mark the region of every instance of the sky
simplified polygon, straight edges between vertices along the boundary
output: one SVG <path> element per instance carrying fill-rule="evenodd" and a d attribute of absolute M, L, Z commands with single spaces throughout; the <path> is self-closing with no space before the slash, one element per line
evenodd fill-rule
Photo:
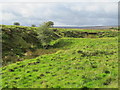
<path fill-rule="evenodd" d="M 43 23 L 43 22 L 52 21 L 54 22 L 54 26 L 105 26 L 118 25 L 118 0 L 79 0 L 50 0 L 52 1 L 44 0 L 5 0 L 6 1 L 0 0 L 0 20 L 1 20 L 0 24 L 11 25 L 13 25 L 14 22 L 18 22 L 22 25 L 26 26 L 30 26 L 33 24 L 37 25 L 37 26 Z"/>

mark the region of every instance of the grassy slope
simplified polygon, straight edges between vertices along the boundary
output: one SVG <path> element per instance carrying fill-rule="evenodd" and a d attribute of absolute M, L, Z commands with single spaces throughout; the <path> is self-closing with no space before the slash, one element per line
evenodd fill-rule
<path fill-rule="evenodd" d="M 57 48 L 64 49 L 54 54 L 44 55 L 30 60 L 26 60 L 12 64 L 2 68 L 2 84 L 4 88 L 12 87 L 23 88 L 48 88 L 52 87 L 56 88 L 60 87 L 65 88 L 79 88 L 83 87 L 102 88 L 110 87 L 108 88 L 118 87 L 117 82 L 118 65 L 117 62 L 118 58 L 117 54 L 117 38 L 99 38 L 95 39 L 87 38 L 62 38 L 56 46 Z"/>
<path fill-rule="evenodd" d="M 38 39 L 37 33 L 38 27 L 30 27 L 24 26 L 8 25 L 2 25 L 2 29 L 1 27 L 2 33 L 2 57 L 3 61 L 2 63 L 3 65 L 7 65 L 13 63 L 14 63 L 21 60 L 34 58 L 41 55 L 51 53 L 57 52 L 56 51 L 60 49 L 55 47 L 50 50 L 50 49 L 48 50 L 42 49 L 42 47 L 40 39 Z M 75 29 L 62 29 L 60 28 L 56 30 L 57 29 L 53 28 L 55 29 L 51 28 L 51 30 L 53 30 L 56 35 L 55 36 L 69 37 L 76 38 L 91 38 L 112 37 L 116 37 L 117 35 L 117 31 L 105 30 L 91 30 Z M 64 44 L 66 45 L 70 44 L 65 41 Z M 50 48 L 53 47 L 52 44 Z M 41 52 L 42 50 L 42 54 Z"/>

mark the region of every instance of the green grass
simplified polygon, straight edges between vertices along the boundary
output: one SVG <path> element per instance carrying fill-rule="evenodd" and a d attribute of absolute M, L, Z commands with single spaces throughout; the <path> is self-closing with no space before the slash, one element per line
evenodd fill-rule
<path fill-rule="evenodd" d="M 68 37 L 79 38 L 95 38 L 108 37 L 117 37 L 118 35 L 118 30 L 114 31 L 115 30 L 105 29 L 104 30 L 98 29 L 96 30 L 92 29 L 94 30 L 88 29 L 67 29 L 69 28 L 66 29 L 62 28 L 58 28 L 59 32 L 62 34 L 63 34 L 64 37 Z"/>
<path fill-rule="evenodd" d="M 2 51 L 2 57 L 3 61 L 2 64 L 5 65 L 6 65 L 17 62 L 18 61 L 26 59 L 35 58 L 35 57 L 40 55 L 53 53 L 57 51 L 57 48 L 62 47 L 61 49 L 63 50 L 64 47 L 69 46 L 71 47 L 71 42 L 67 41 L 65 41 L 62 39 L 60 39 L 59 43 L 56 43 L 56 41 L 51 42 L 50 50 L 49 48 L 48 50 L 43 49 L 42 43 L 40 39 L 39 37 L 38 39 L 38 33 L 36 32 L 38 29 L 38 27 L 30 27 L 24 26 L 10 25 L 0 25 L 1 26 L 2 26 L 1 31 L 2 29 L 2 33 L 0 33 L 0 35 L 2 34 Z M 64 37 L 75 38 L 99 38 L 116 37 L 118 36 L 118 32 L 117 31 L 107 30 L 92 30 L 74 29 L 65 29 L 59 28 L 55 29 L 52 28 L 50 29 L 54 31 L 54 36 L 53 34 L 52 38 L 60 38 Z M 26 57 L 25 53 L 31 54 L 32 51 L 32 55 L 27 55 Z M 51 48 L 52 47 L 53 45 L 53 48 Z"/>
<path fill-rule="evenodd" d="M 42 56 L 32 59 L 27 59 L 23 61 L 8 65 L 9 66 L 2 67 L 2 87 L 5 88 L 56 88 L 81 88 L 85 87 L 90 88 L 117 88 L 118 86 L 118 39 L 114 37 L 115 38 L 110 38 L 106 37 L 108 38 L 63 38 L 59 39 L 57 43 L 55 45 L 56 48 L 60 49 L 59 51 L 53 54 L 42 55 Z"/>
<path fill-rule="evenodd" d="M 109 29 L 78 29 L 74 28 L 76 29 L 71 28 L 53 28 L 55 29 L 57 29 L 62 32 L 65 31 L 75 31 L 88 32 L 113 32 L 113 30 Z M 50 28 L 52 29 L 54 29 L 52 28 Z M 116 32 L 117 32 L 117 31 L 116 30 Z"/>

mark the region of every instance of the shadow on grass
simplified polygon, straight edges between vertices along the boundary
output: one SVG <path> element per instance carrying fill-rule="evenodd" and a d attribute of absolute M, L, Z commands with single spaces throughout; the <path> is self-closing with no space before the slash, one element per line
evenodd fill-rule
<path fill-rule="evenodd" d="M 3 64 L 6 65 L 17 62 L 18 61 L 23 61 L 25 59 L 32 59 L 42 55 L 55 53 L 60 50 L 63 49 L 65 49 L 65 47 L 69 47 L 73 42 L 69 41 L 71 40 L 66 40 L 62 39 L 60 40 L 53 45 L 48 46 L 48 48 L 46 49 L 42 48 L 38 48 L 34 50 L 30 49 L 31 50 L 26 51 L 22 57 L 18 58 L 15 56 L 6 56 L 9 58 L 5 58 Z"/>
<path fill-rule="evenodd" d="M 60 40 L 53 45 L 49 45 L 46 49 L 42 48 L 36 49 L 35 51 L 31 51 L 31 50 L 26 52 L 24 57 L 22 58 L 27 59 L 31 59 L 42 55 L 55 53 L 60 50 L 63 49 L 65 49 L 65 47 L 69 47 L 73 42 L 69 41 L 71 40 L 66 40 L 62 39 Z"/>
<path fill-rule="evenodd" d="M 60 40 L 60 41 L 56 43 L 52 46 L 50 47 L 53 48 L 63 48 L 67 46 L 70 46 L 73 42 L 72 43 L 69 39 L 68 41 L 64 40 Z"/>

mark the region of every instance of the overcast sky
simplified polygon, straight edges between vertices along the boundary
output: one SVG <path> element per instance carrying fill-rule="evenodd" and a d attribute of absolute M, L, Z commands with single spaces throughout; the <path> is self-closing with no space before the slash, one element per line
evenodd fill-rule
<path fill-rule="evenodd" d="M 15 22 L 20 22 L 22 26 L 23 25 L 26 25 L 31 26 L 31 24 L 39 25 L 40 24 L 47 21 L 53 21 L 56 26 L 62 25 L 73 25 L 84 26 L 103 25 L 103 26 L 110 25 L 117 25 L 118 23 L 118 0 L 91 0 L 91 2 L 87 0 L 83 1 L 84 0 L 76 0 L 76 2 L 73 2 L 73 0 L 67 0 L 64 2 L 65 0 L 51 0 L 51 2 L 50 2 L 47 0 L 41 1 L 41 2 L 37 0 L 30 0 L 25 2 L 25 0 L 4 0 L 5 3 L 1 3 L 0 6 L 1 11 L 3 11 L 0 14 L 0 17 L 2 13 L 2 24 L 12 25 Z M 2 1 L 0 0 L 0 2 L 4 2 Z M 0 23 L 1 25 L 1 21 Z M 8 2 L 10 3 L 7 3 Z"/>

